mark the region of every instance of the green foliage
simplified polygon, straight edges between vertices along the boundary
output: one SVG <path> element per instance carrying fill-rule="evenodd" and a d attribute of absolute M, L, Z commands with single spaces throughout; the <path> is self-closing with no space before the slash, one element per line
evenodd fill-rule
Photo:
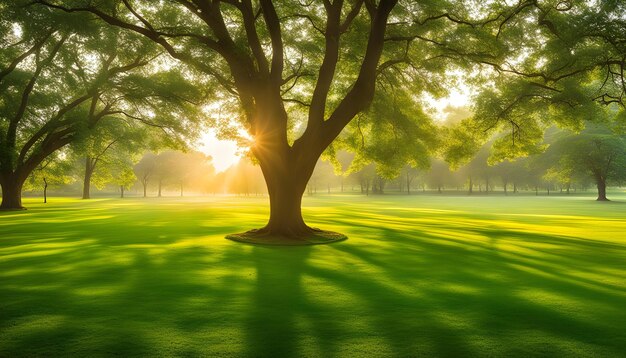
<path fill-rule="evenodd" d="M 49 157 L 32 171 L 24 184 L 24 190 L 31 191 L 43 191 L 45 185 L 49 188 L 54 188 L 74 182 L 75 178 L 71 174 L 71 169 L 72 163 L 64 157 L 57 154 Z"/>
<path fill-rule="evenodd" d="M 71 143 L 75 143 L 74 151 L 81 152 L 86 156 L 97 156 L 110 141 L 125 142 L 127 151 L 139 150 L 140 136 L 158 138 L 152 142 L 182 147 L 185 141 L 197 134 L 195 124 L 200 118 L 198 105 L 205 95 L 192 84 L 193 74 L 189 71 L 168 71 L 159 60 L 160 53 L 156 44 L 138 35 L 124 32 L 96 21 L 88 14 L 59 12 L 47 7 L 24 1 L 15 1 L 10 4 L 0 16 L 0 27 L 13 30 L 3 35 L 0 51 L 0 170 L 4 175 L 25 176 L 49 156 Z M 148 135 L 145 126 L 156 128 L 162 133 Z M 94 178 L 98 185 L 104 182 Z"/>
<path fill-rule="evenodd" d="M 350 171 L 357 171 L 369 163 L 375 163 L 377 173 L 383 177 L 389 179 L 397 177 L 405 165 L 417 168 L 428 168 L 430 164 L 430 156 L 435 153 L 439 145 L 438 128 L 426 114 L 420 110 L 418 105 L 408 93 L 407 88 L 392 88 L 391 94 L 384 90 L 378 91 L 369 111 L 352 122 L 339 140 L 339 146 L 357 152 Z"/>
<path fill-rule="evenodd" d="M 511 145 L 508 149 L 504 141 L 496 146 L 495 158 L 501 159 L 525 156 L 541 150 L 539 146 L 544 131 L 553 124 L 576 131 L 581 131 L 586 121 L 600 123 L 611 121 L 619 121 L 621 110 L 616 110 L 616 106 L 624 107 L 624 56 L 626 52 L 623 35 L 626 31 L 626 22 L 622 19 L 625 8 L 622 2 L 605 0 L 593 3 L 581 1 L 556 2 L 544 1 L 527 4 L 524 13 L 527 21 L 517 27 L 518 33 L 507 31 L 500 36 L 503 41 L 518 41 L 518 45 L 510 47 L 506 61 L 498 64 L 492 62 L 483 67 L 490 68 L 491 78 L 476 101 L 475 118 L 481 124 L 481 131 L 508 131 Z"/>
<path fill-rule="evenodd" d="M 566 135 L 559 139 L 551 145 L 548 155 L 554 158 L 559 158 L 553 167 L 551 172 L 557 172 L 570 177 L 574 175 L 588 177 L 605 182 L 616 184 L 622 184 L 626 179 L 626 137 L 614 135 L 604 127 L 591 127 L 582 133 Z"/>

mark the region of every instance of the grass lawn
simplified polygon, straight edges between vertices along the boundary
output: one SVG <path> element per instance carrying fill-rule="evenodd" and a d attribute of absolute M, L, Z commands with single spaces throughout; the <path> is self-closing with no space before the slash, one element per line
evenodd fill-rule
<path fill-rule="evenodd" d="M 34 199 L 26 199 L 27 212 L 0 212 L 0 357 L 39 356 L 309 356 L 332 357 L 391 356 L 499 356 L 503 357 L 626 356 L 626 194 L 612 194 L 613 203 L 596 203 L 592 197 L 554 197 L 348 196 L 306 197 L 304 214 L 311 225 L 348 234 L 349 240 L 335 244 L 305 247 L 259 247 L 226 241 L 223 235 L 261 226 L 267 215 L 266 198 L 232 198 L 94 199 L 89 201 L 53 198 L 45 205 Z"/>

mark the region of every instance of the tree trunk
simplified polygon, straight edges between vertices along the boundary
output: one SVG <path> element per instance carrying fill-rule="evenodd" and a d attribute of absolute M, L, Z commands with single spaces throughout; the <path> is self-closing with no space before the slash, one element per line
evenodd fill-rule
<path fill-rule="evenodd" d="M 24 181 L 21 177 L 15 174 L 11 174 L 3 177 L 0 181 L 0 184 L 2 188 L 2 201 L 0 205 L 0 209 L 5 210 L 9 210 L 24 209 L 23 205 L 22 207 L 21 194 Z"/>
<path fill-rule="evenodd" d="M 505 196 L 508 195 L 507 188 L 508 183 L 505 181 L 503 184 L 504 194 Z"/>
<path fill-rule="evenodd" d="M 182 198 L 184 193 L 183 190 L 183 185 L 181 182 L 180 187 L 180 195 Z"/>
<path fill-rule="evenodd" d="M 122 185 L 120 185 L 120 188 L 121 196 L 119 197 L 124 198 L 124 186 Z"/>
<path fill-rule="evenodd" d="M 90 199 L 90 182 L 95 166 L 91 157 L 86 157 L 85 164 L 85 169 L 83 186 L 83 190 L 82 199 Z"/>
<path fill-rule="evenodd" d="M 147 196 L 147 182 L 144 181 L 142 182 L 143 186 L 143 197 L 146 198 Z"/>
<path fill-rule="evenodd" d="M 47 192 L 48 184 L 46 179 L 44 176 L 43 180 L 44 184 L 44 189 L 43 191 L 44 201 L 42 202 L 47 203 Z"/>
<path fill-rule="evenodd" d="M 259 161 L 267 186 L 270 202 L 270 216 L 267 224 L 258 232 L 294 238 L 312 233 L 312 229 L 305 224 L 301 211 L 302 198 L 314 169 L 316 160 L 309 163 L 301 162 L 296 164 L 295 160 L 290 159 L 289 153 L 268 153 L 264 155 L 258 151 L 255 155 Z"/>
<path fill-rule="evenodd" d="M 411 180 L 409 179 L 409 175 L 407 172 L 406 179 L 407 191 L 407 195 L 410 195 L 410 188 Z"/>
<path fill-rule="evenodd" d="M 162 180 L 159 180 L 158 185 L 158 197 L 161 197 L 162 195 Z"/>
<path fill-rule="evenodd" d="M 598 194 L 597 201 L 609 201 L 609 200 L 606 196 L 606 181 L 604 178 L 597 176 L 596 178 L 596 182 Z"/>
<path fill-rule="evenodd" d="M 517 186 L 515 182 L 513 184 L 513 192 L 514 194 L 517 193 Z"/>

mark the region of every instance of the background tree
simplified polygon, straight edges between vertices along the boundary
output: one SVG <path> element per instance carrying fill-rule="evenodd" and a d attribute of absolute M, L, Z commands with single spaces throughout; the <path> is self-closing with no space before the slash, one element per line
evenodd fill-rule
<path fill-rule="evenodd" d="M 16 1 L 4 8 L 0 17 L 0 26 L 15 29 L 8 33 L 3 33 L 0 64 L 0 182 L 3 192 L 1 209 L 21 208 L 21 193 L 24 182 L 30 173 L 48 156 L 113 118 L 120 120 L 136 120 L 147 124 L 171 128 L 181 128 L 197 107 L 190 105 L 189 99 L 200 94 L 195 87 L 187 86 L 181 74 L 161 71 L 150 63 L 159 55 L 154 45 L 131 34 L 120 35 L 117 29 L 86 21 L 82 15 L 67 15 L 39 6 L 25 6 L 26 2 Z M 78 22 L 82 23 L 79 29 L 73 25 Z"/>
<path fill-rule="evenodd" d="M 117 165 L 115 169 L 112 174 L 112 181 L 115 185 L 119 186 L 120 192 L 120 197 L 123 198 L 126 190 L 130 189 L 137 179 L 131 165 Z"/>
<path fill-rule="evenodd" d="M 430 189 L 436 189 L 438 193 L 442 193 L 446 186 L 453 183 L 453 175 L 448 164 L 444 161 L 440 159 L 435 159 L 432 163 L 431 167 L 427 174 L 425 179 Z"/>
<path fill-rule="evenodd" d="M 71 183 L 75 179 L 69 174 L 71 169 L 71 164 L 68 160 L 63 158 L 59 155 L 53 155 L 48 157 L 37 166 L 30 174 L 25 184 L 25 190 L 42 190 L 43 202 L 47 204 L 48 189 Z"/>
<path fill-rule="evenodd" d="M 214 175 L 215 170 L 211 163 L 211 157 L 196 151 L 183 152 L 169 150 L 158 155 L 159 167 L 161 171 L 165 173 L 165 177 L 168 181 L 167 184 L 174 185 L 179 189 L 180 196 L 184 196 L 184 188 L 188 185 L 195 189 L 198 189 L 198 183 L 202 180 L 207 180 Z"/>
<path fill-rule="evenodd" d="M 72 154 L 81 164 L 79 169 L 83 183 L 83 199 L 89 199 L 92 180 L 98 190 L 102 188 L 113 180 L 113 174 L 119 165 L 126 166 L 128 161 L 135 162 L 137 156 L 147 150 L 170 146 L 179 147 L 185 146 L 180 137 L 171 138 L 167 133 L 162 133 L 161 128 L 146 125 L 137 121 L 125 121 L 120 118 L 113 118 L 109 121 L 102 123 L 96 128 L 86 133 L 84 137 L 78 138 L 71 146 Z"/>
<path fill-rule="evenodd" d="M 598 194 L 597 201 L 608 201 L 606 194 L 607 183 L 619 183 L 626 179 L 626 137 L 612 133 L 608 129 L 596 126 L 592 126 L 579 134 L 569 134 L 558 140 L 551 146 L 549 152 L 561 158 L 553 167 L 553 171 L 560 173 L 571 173 L 591 177 L 595 182 Z"/>
<path fill-rule="evenodd" d="M 143 198 L 147 197 L 147 188 L 150 181 L 157 167 L 157 158 L 156 154 L 150 153 L 146 153 L 137 164 L 133 168 L 135 174 L 143 188 Z"/>

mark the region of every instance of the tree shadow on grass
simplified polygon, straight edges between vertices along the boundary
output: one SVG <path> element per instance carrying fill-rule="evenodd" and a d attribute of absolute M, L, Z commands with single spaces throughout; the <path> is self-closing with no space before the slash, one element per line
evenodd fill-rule
<path fill-rule="evenodd" d="M 311 253 L 312 249 L 306 246 L 300 247 L 261 247 L 255 246 L 252 255 L 254 259 L 256 271 L 256 283 L 250 298 L 250 311 L 246 320 L 246 337 L 247 355 L 251 357 L 292 357 L 300 355 L 298 344 L 302 337 L 297 327 L 297 316 L 302 313 L 302 307 L 304 303 L 304 294 L 302 286 L 302 277 L 307 265 L 307 259 Z M 281 257 L 280 264 L 276 260 Z"/>
<path fill-rule="evenodd" d="M 225 344 L 228 338 L 221 335 L 229 329 L 224 323 L 238 315 L 251 278 L 229 267 L 247 267 L 248 254 L 245 250 L 240 253 L 220 248 L 223 235 L 242 228 L 219 219 L 219 215 L 189 217 L 188 212 L 173 214 L 137 211 L 107 211 L 106 221 L 97 217 L 99 210 L 85 210 L 81 213 L 61 211 L 50 217 L 39 213 L 0 223 L 0 238 L 0 278 L 0 356 L 106 356 L 199 355 L 214 350 L 235 354 L 242 344 Z M 238 327 L 230 327 L 230 331 L 237 333 Z"/>
<path fill-rule="evenodd" d="M 482 236 L 484 240 L 471 240 L 435 235 L 416 226 L 411 232 L 368 226 L 366 231 L 376 230 L 381 240 L 393 239 L 393 244 L 383 248 L 349 245 L 338 245 L 334 247 L 384 271 L 390 281 L 405 287 L 416 287 L 408 292 L 418 295 L 420 299 L 413 299 L 408 295 L 386 289 L 382 281 L 368 280 L 360 281 L 354 277 L 340 277 L 324 269 L 318 269 L 317 274 L 330 281 L 337 280 L 363 297 L 368 297 L 373 311 L 390 313 L 378 315 L 391 322 L 399 322 L 414 337 L 430 343 L 433 347 L 432 353 L 445 356 L 464 356 L 482 353 L 485 348 L 495 355 L 566 355 L 619 354 L 626 343 L 626 336 L 621 332 L 626 318 L 622 308 L 626 294 L 620 275 L 624 274 L 625 246 L 610 243 L 512 230 L 490 230 L 458 227 L 455 231 L 460 237 L 469 234 Z M 395 348 L 394 355 L 412 355 L 420 349 L 398 341 L 395 334 L 388 334 L 387 339 Z M 517 250 L 514 246 L 516 241 L 550 248 Z M 391 326 L 383 320 L 378 326 Z M 404 306 L 407 310 L 394 310 Z M 356 232 L 361 225 L 355 224 Z"/>
<path fill-rule="evenodd" d="M 348 222 L 345 214 L 327 214 L 320 226 L 330 226 L 351 236 L 349 241 L 326 246 L 270 248 L 241 245 L 223 239 L 223 235 L 258 225 L 264 218 L 253 216 L 237 227 L 231 213 L 202 209 L 201 203 L 178 212 L 134 207 L 66 213 L 50 211 L 0 223 L 0 268 L 0 356 L 113 356 L 327 356 L 620 356 L 626 343 L 624 268 L 625 253 L 623 245 L 568 236 L 549 235 L 484 224 L 461 215 L 431 214 L 422 222 L 353 210 L 362 220 Z"/>

